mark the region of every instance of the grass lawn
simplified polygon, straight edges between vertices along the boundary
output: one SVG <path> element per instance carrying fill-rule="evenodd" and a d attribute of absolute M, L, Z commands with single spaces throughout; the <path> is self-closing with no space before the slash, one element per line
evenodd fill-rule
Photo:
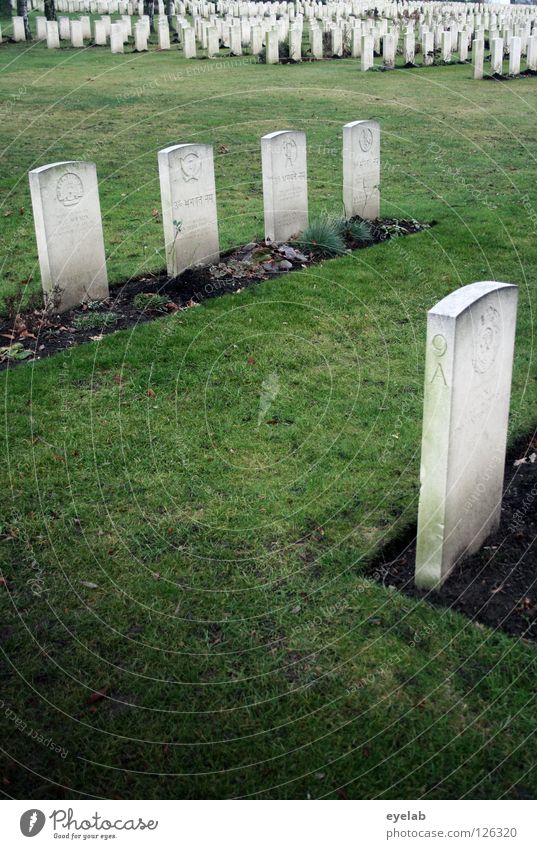
<path fill-rule="evenodd" d="M 295 128 L 307 131 L 311 211 L 340 210 L 342 124 L 374 117 L 382 129 L 382 214 L 438 222 L 430 231 L 343 257 L 1 375 L 5 423 L 2 543 L 0 715 L 3 793 L 19 798 L 108 797 L 526 798 L 535 796 L 535 647 L 368 581 L 363 570 L 380 547 L 416 522 L 426 309 L 459 286 L 482 279 L 516 282 L 520 296 L 510 436 L 526 434 L 535 423 L 536 387 L 533 347 L 537 246 L 536 77 L 506 83 L 473 81 L 468 65 L 361 74 L 355 59 L 280 67 L 252 65 L 250 59 L 186 62 L 177 51 L 117 56 L 100 49 L 48 51 L 44 46 L 1 46 L 1 296 L 13 294 L 23 279 L 25 298 L 40 291 L 27 169 L 63 159 L 91 159 L 97 163 L 111 283 L 164 265 L 156 151 L 172 143 L 195 140 L 214 143 L 222 248 L 263 235 L 259 137 L 276 129 Z"/>

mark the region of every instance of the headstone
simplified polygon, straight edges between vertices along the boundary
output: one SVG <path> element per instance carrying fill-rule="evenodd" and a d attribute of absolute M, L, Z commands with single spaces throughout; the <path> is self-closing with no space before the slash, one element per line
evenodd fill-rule
<path fill-rule="evenodd" d="M 15 42 L 26 41 L 26 37 L 24 25 L 24 18 L 21 16 L 12 16 L 13 32 L 13 38 Z"/>
<path fill-rule="evenodd" d="M 466 62 L 468 57 L 468 37 L 466 32 L 467 31 L 463 30 L 459 32 L 458 39 L 458 46 L 459 62 Z"/>
<path fill-rule="evenodd" d="M 520 74 L 521 56 L 521 38 L 517 36 L 513 36 L 510 43 L 509 60 L 509 70 L 508 72 L 510 76 L 516 76 Z"/>
<path fill-rule="evenodd" d="M 272 29 L 267 32 L 266 37 L 266 64 L 279 64 L 279 35 L 277 29 Z"/>
<path fill-rule="evenodd" d="M 340 27 L 334 27 L 331 32 L 331 52 L 332 56 L 342 57 L 343 52 L 343 43 L 342 32 Z"/>
<path fill-rule="evenodd" d="M 101 300 L 108 297 L 108 285 L 96 169 L 94 162 L 68 161 L 40 167 L 29 172 L 30 187 L 42 284 L 47 309 L 61 312 L 79 305 L 87 300 Z"/>
<path fill-rule="evenodd" d="M 196 58 L 196 47 L 195 32 L 193 27 L 188 27 L 183 30 L 183 51 L 184 57 L 188 59 L 192 58 Z"/>
<path fill-rule="evenodd" d="M 212 58 L 219 55 L 219 40 L 218 31 L 216 27 L 209 27 L 207 30 L 207 54 L 209 58 Z"/>
<path fill-rule="evenodd" d="M 77 48 L 85 47 L 84 46 L 82 24 L 80 20 L 71 20 L 70 24 L 71 30 L 71 43 L 72 47 Z"/>
<path fill-rule="evenodd" d="M 451 53 L 452 49 L 451 44 L 452 44 L 451 39 L 451 32 L 447 31 L 443 31 L 442 36 L 442 60 L 447 63 L 451 63 Z"/>
<path fill-rule="evenodd" d="M 503 45 L 504 43 L 502 38 L 496 38 L 492 40 L 491 51 L 491 74 L 495 74 L 502 75 L 503 71 Z"/>
<path fill-rule="evenodd" d="M 110 40 L 111 53 L 115 54 L 124 52 L 124 31 L 122 22 L 115 22 L 111 25 Z"/>
<path fill-rule="evenodd" d="M 319 60 L 323 58 L 323 54 L 322 33 L 320 29 L 316 28 L 310 31 L 310 45 L 311 53 L 314 59 Z"/>
<path fill-rule="evenodd" d="M 58 17 L 59 31 L 59 36 L 61 40 L 66 40 L 70 39 L 70 18 L 63 16 Z"/>
<path fill-rule="evenodd" d="M 372 37 L 368 35 L 362 35 L 361 58 L 361 70 L 366 71 L 373 67 L 374 63 L 374 41 Z"/>
<path fill-rule="evenodd" d="M 167 20 L 159 22 L 158 30 L 159 38 L 159 50 L 170 50 L 170 39 L 169 26 Z"/>
<path fill-rule="evenodd" d="M 473 79 L 483 79 L 484 53 L 484 41 L 481 39 L 474 39 L 472 47 L 473 75 Z"/>
<path fill-rule="evenodd" d="M 158 151 L 158 161 L 168 275 L 175 276 L 194 266 L 211 264 L 219 262 L 219 246 L 213 154 L 212 146 L 194 143 L 177 145 Z"/>
<path fill-rule="evenodd" d="M 431 66 L 434 61 L 434 33 L 430 31 L 424 32 L 423 41 L 423 64 L 426 66 Z"/>
<path fill-rule="evenodd" d="M 59 30 L 57 21 L 47 21 L 47 49 L 57 49 L 60 47 Z"/>
<path fill-rule="evenodd" d="M 532 36 L 528 39 L 527 52 L 527 64 L 528 70 L 537 71 L 537 34 Z"/>
<path fill-rule="evenodd" d="M 363 120 L 347 123 L 343 128 L 343 199 L 346 219 L 356 216 L 371 220 L 378 218 L 380 213 L 380 127 L 376 121 Z"/>
<path fill-rule="evenodd" d="M 292 61 L 297 62 L 301 62 L 301 52 L 302 32 L 300 28 L 294 26 L 289 29 L 289 56 Z"/>
<path fill-rule="evenodd" d="M 35 20 L 36 24 L 36 34 L 38 40 L 45 40 L 46 38 L 47 30 L 46 25 L 47 21 L 46 17 L 42 16 L 36 16 Z"/>
<path fill-rule="evenodd" d="M 405 64 L 414 64 L 415 58 L 415 36 L 413 31 L 411 31 L 404 34 L 404 60 Z"/>
<path fill-rule="evenodd" d="M 105 46 L 107 43 L 106 29 L 104 21 L 100 20 L 96 20 L 94 24 L 94 41 L 96 45 Z"/>
<path fill-rule="evenodd" d="M 135 25 L 134 29 L 135 49 L 138 52 L 143 52 L 148 50 L 148 46 L 147 42 L 148 40 L 146 23 L 142 21 L 138 21 Z"/>
<path fill-rule="evenodd" d="M 428 313 L 420 492 L 415 581 L 420 588 L 433 588 L 441 584 L 461 557 L 475 552 L 499 524 L 505 455 L 518 291 L 516 286 L 495 282 L 479 282 L 458 289 L 443 299 Z"/>
<path fill-rule="evenodd" d="M 393 33 L 386 33 L 383 39 L 383 53 L 384 67 L 388 69 L 394 69 L 395 65 L 395 39 Z"/>
<path fill-rule="evenodd" d="M 308 225 L 307 151 L 305 133 L 298 131 L 277 131 L 264 136 L 261 141 L 265 235 L 266 241 L 281 242 L 303 231 Z"/>

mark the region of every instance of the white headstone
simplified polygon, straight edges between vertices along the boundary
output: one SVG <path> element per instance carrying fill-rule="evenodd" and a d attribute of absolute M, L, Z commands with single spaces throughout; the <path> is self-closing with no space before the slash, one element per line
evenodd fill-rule
<path fill-rule="evenodd" d="M 42 16 L 36 16 L 35 20 L 36 22 L 36 34 L 38 40 L 46 40 L 47 30 L 46 26 L 47 22 L 46 17 Z"/>
<path fill-rule="evenodd" d="M 504 43 L 502 38 L 496 38 L 492 40 L 491 51 L 491 74 L 495 74 L 502 75 L 503 71 L 503 45 Z"/>
<path fill-rule="evenodd" d="M 71 43 L 72 47 L 79 48 L 84 47 L 83 34 L 82 23 L 78 20 L 71 20 L 70 24 L 71 32 Z"/>
<path fill-rule="evenodd" d="M 212 146 L 194 143 L 175 145 L 159 151 L 158 158 L 161 198 L 168 273 L 175 276 L 194 266 L 211 264 L 219 262 L 219 244 L 213 154 Z"/>
<path fill-rule="evenodd" d="M 494 282 L 479 282 L 458 289 L 439 302 L 428 312 L 420 492 L 416 562 L 416 584 L 424 589 L 440 585 L 460 558 L 477 550 L 490 533 L 498 527 L 500 514 L 515 332 L 518 288 L 512 285 Z"/>
<path fill-rule="evenodd" d="M 148 51 L 148 43 L 147 28 L 144 21 L 138 21 L 135 25 L 134 29 L 135 49 L 138 52 Z"/>
<path fill-rule="evenodd" d="M 517 36 L 513 36 L 510 41 L 509 58 L 509 76 L 516 76 L 520 74 L 521 58 L 521 38 Z"/>
<path fill-rule="evenodd" d="M 111 25 L 110 38 L 111 53 L 124 53 L 124 30 L 122 22 L 115 22 Z"/>
<path fill-rule="evenodd" d="M 378 218 L 380 213 L 380 128 L 378 122 L 364 120 L 347 123 L 343 128 L 343 199 L 346 218 L 357 216 L 371 220 Z"/>
<path fill-rule="evenodd" d="M 196 58 L 196 47 L 195 32 L 193 27 L 186 27 L 183 31 L 183 49 L 184 57 L 188 59 L 192 58 Z"/>
<path fill-rule="evenodd" d="M 483 79 L 484 53 L 484 41 L 481 39 L 474 39 L 472 47 L 473 77 L 475 79 Z"/>
<path fill-rule="evenodd" d="M 42 283 L 46 307 L 61 312 L 78 305 L 87 300 L 100 300 L 108 297 L 108 285 L 96 169 L 94 162 L 68 161 L 40 167 L 29 172 L 30 186 Z"/>
<path fill-rule="evenodd" d="M 12 16 L 13 32 L 13 38 L 15 42 L 26 41 L 26 37 L 24 25 L 24 18 L 21 16 Z"/>
<path fill-rule="evenodd" d="M 59 30 L 57 21 L 47 21 L 47 48 L 52 49 L 58 49 L 60 46 L 59 34 Z"/>
<path fill-rule="evenodd" d="M 308 225 L 307 151 L 305 133 L 298 131 L 277 131 L 264 136 L 261 141 L 265 234 L 267 240 L 278 242 L 285 241 L 291 236 L 301 233 Z"/>
<path fill-rule="evenodd" d="M 372 36 L 366 35 L 362 35 L 361 58 L 361 71 L 368 71 L 374 64 L 374 40 Z"/>

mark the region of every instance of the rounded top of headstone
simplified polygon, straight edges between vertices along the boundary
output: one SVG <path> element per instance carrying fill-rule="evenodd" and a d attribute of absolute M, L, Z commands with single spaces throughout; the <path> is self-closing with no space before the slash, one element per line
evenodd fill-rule
<path fill-rule="evenodd" d="M 67 160 L 40 166 L 37 168 L 30 170 L 28 174 L 41 174 L 52 169 L 62 168 L 66 166 L 73 167 L 91 167 L 96 168 L 95 163 L 87 161 L 77 160 Z"/>
<path fill-rule="evenodd" d="M 479 281 L 462 287 L 449 294 L 437 303 L 429 312 L 430 314 L 441 315 L 451 318 L 456 318 L 470 306 L 492 293 L 507 290 L 513 290 L 514 294 L 518 292 L 518 287 L 514 284 L 492 281 Z"/>

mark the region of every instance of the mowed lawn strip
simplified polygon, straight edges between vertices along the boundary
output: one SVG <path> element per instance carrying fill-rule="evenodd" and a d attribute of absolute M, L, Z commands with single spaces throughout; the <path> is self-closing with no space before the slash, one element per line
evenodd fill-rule
<path fill-rule="evenodd" d="M 299 128 L 308 132 L 311 213 L 341 209 L 341 124 L 364 116 L 380 120 L 382 131 L 382 214 L 438 222 L 431 230 L 304 270 L 2 375 L 5 426 L 2 622 L 2 772 L 6 794 L 18 797 L 386 797 L 531 797 L 534 793 L 534 647 L 376 585 L 363 577 L 366 561 L 416 520 L 426 310 L 453 288 L 480 279 L 507 280 L 521 285 L 510 438 L 530 431 L 535 413 L 532 312 L 537 247 L 530 214 L 536 203 L 531 79 L 504 84 L 473 83 L 468 66 L 361 75 L 352 61 L 272 68 L 237 63 L 213 72 L 211 62 L 185 63 L 178 53 L 113 57 L 103 50 L 49 52 L 8 45 L 0 51 L 4 94 L 24 89 L 1 130 L 8 166 L 2 173 L 4 294 L 32 274 L 29 292 L 40 291 L 26 170 L 68 157 L 97 161 L 111 282 L 164 265 L 155 152 L 169 143 L 201 139 L 215 144 L 219 214 L 224 248 L 263 234 L 259 136 L 274 129 Z"/>

